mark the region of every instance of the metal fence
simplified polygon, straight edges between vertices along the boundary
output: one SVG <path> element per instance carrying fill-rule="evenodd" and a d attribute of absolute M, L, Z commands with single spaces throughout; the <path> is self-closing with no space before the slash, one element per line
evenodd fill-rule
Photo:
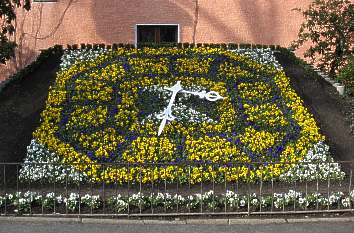
<path fill-rule="evenodd" d="M 61 180 L 49 179 L 44 173 L 42 177 L 35 174 L 23 178 L 22 169 L 26 166 L 31 165 L 39 168 L 50 165 L 54 167 L 60 166 L 60 164 L 37 163 L 33 164 L 9 163 L 0 163 L 0 215 L 62 216 L 79 216 L 83 217 L 96 216 L 125 217 L 160 217 L 214 215 L 262 215 L 335 212 L 353 212 L 354 198 L 354 189 L 352 185 L 354 161 L 327 162 L 328 167 L 334 164 L 339 165 L 345 174 L 343 177 L 334 177 L 328 172 L 327 177 L 321 176 L 315 176 L 309 179 L 295 179 L 284 181 L 274 174 L 264 180 L 261 176 L 252 180 L 238 179 L 233 180 L 210 178 L 192 182 L 190 171 L 196 167 L 205 166 L 198 163 L 186 163 L 120 164 L 111 164 L 107 163 L 99 164 L 103 170 L 109 167 L 126 168 L 128 172 L 130 167 L 152 167 L 156 169 L 165 169 L 172 165 L 177 169 L 182 169 L 188 173 L 187 179 L 175 179 L 171 180 L 167 177 L 148 180 L 126 181 L 106 182 L 89 178 L 80 182 L 70 179 L 71 175 L 67 169 Z M 207 163 L 212 167 L 228 166 L 228 168 L 240 168 L 246 164 L 237 163 L 219 164 Z M 298 163 L 306 168 L 318 169 L 322 163 Z M 256 167 L 257 164 L 247 164 L 251 167 Z"/>

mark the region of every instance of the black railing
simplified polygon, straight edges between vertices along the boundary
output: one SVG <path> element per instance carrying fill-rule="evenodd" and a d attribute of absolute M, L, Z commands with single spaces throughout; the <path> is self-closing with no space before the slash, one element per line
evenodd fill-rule
<path fill-rule="evenodd" d="M 38 163 L 34 164 L 8 163 L 0 163 L 0 214 L 4 215 L 95 216 L 119 216 L 123 217 L 138 216 L 178 216 L 201 215 L 251 215 L 338 212 L 353 212 L 354 196 L 354 187 L 352 186 L 354 161 L 343 162 L 313 163 L 297 163 L 304 168 L 312 168 L 312 172 L 302 170 L 306 174 L 313 175 L 301 175 L 289 177 L 272 174 L 265 176 L 260 171 L 258 176 L 249 179 L 238 177 L 238 169 L 249 169 L 247 174 L 251 174 L 252 170 L 261 168 L 259 163 L 202 163 L 185 162 L 173 163 L 155 163 L 135 164 L 123 163 L 81 164 L 83 172 L 66 169 L 64 174 L 55 173 L 49 174 L 48 166 L 53 169 L 61 166 L 79 169 L 78 164 L 58 164 Z M 105 175 L 108 168 L 126 171 L 127 179 L 120 176 L 108 179 Z M 228 174 L 207 175 L 207 167 L 217 168 L 224 167 Z M 150 174 L 151 180 L 142 174 L 142 168 L 148 168 L 159 172 Z M 200 168 L 201 178 L 196 180 L 191 171 L 195 168 Z M 96 173 L 101 176 L 90 176 L 88 172 L 95 166 L 99 167 Z M 167 169 L 175 171 L 175 176 L 166 176 Z M 344 173 L 328 172 L 334 168 L 340 168 Z M 137 172 L 133 178 L 129 173 L 134 168 Z M 290 165 L 291 169 L 293 165 L 283 162 L 280 166 Z M 326 167 L 330 168 L 326 174 Z"/>

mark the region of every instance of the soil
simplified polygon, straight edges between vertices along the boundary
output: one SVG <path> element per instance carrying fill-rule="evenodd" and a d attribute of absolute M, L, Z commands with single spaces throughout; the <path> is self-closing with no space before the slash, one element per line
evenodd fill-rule
<path fill-rule="evenodd" d="M 22 162 L 26 154 L 26 147 L 29 145 L 32 138 L 32 133 L 39 124 L 40 114 L 44 108 L 48 93 L 49 86 L 54 82 L 56 73 L 59 67 L 60 57 L 52 55 L 37 69 L 29 75 L 20 81 L 12 83 L 4 90 L 0 94 L 0 162 Z M 288 77 L 290 77 L 292 86 L 301 97 L 307 107 L 314 115 L 329 145 L 336 160 L 354 160 L 354 141 L 350 131 L 349 123 L 345 119 L 345 106 L 341 103 L 343 102 L 332 86 L 322 80 L 306 77 L 305 73 L 302 67 L 282 54 L 276 54 Z"/>

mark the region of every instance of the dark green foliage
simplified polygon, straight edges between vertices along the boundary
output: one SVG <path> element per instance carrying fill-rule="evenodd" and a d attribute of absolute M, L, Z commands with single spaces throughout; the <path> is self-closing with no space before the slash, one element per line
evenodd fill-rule
<path fill-rule="evenodd" d="M 30 8 L 30 0 L 0 0 L 0 18 L 1 22 L 0 29 L 0 64 L 5 64 L 7 60 L 8 60 L 15 55 L 16 42 L 9 40 L 9 36 L 13 35 L 15 32 L 14 22 L 16 18 L 15 8 L 22 7 L 27 10 L 31 9 Z"/>
<path fill-rule="evenodd" d="M 337 78 L 340 82 L 344 84 L 346 88 L 346 94 L 351 95 L 349 96 L 354 96 L 354 57 L 350 57 L 349 60 L 348 64 L 341 70 Z"/>
<path fill-rule="evenodd" d="M 73 50 L 76 50 L 80 47 L 76 44 L 73 44 L 72 47 Z"/>
<path fill-rule="evenodd" d="M 228 46 L 229 49 L 233 50 L 238 49 L 238 44 L 233 43 L 229 43 Z"/>
<path fill-rule="evenodd" d="M 228 46 L 224 43 L 221 43 L 220 46 L 220 48 L 226 49 L 227 47 Z"/>
<path fill-rule="evenodd" d="M 311 42 L 312 44 L 303 55 L 307 58 L 310 58 L 312 62 L 318 64 L 319 68 L 328 72 L 331 77 L 334 77 L 339 70 L 346 62 L 349 56 L 353 54 L 354 22 L 354 5 L 348 0 L 314 0 L 307 10 L 294 9 L 301 12 L 305 19 L 299 30 L 298 39 L 293 42 L 292 46 L 295 50 L 306 43 L 304 42 Z"/>
<path fill-rule="evenodd" d="M 276 46 L 275 45 L 271 45 L 268 47 L 272 50 L 275 50 L 276 48 Z"/>
<path fill-rule="evenodd" d="M 277 45 L 277 51 L 282 54 L 286 56 L 289 60 L 291 60 L 296 64 L 300 66 L 303 70 L 306 77 L 316 79 L 321 79 L 321 77 L 319 75 L 307 62 L 300 58 L 295 55 L 294 52 L 286 48 L 278 47 Z"/>
<path fill-rule="evenodd" d="M 189 48 L 189 44 L 190 43 L 187 42 L 183 43 L 183 48 Z"/>
<path fill-rule="evenodd" d="M 251 44 L 247 44 L 241 43 L 240 45 L 239 43 L 239 48 L 242 49 L 251 49 L 252 47 L 252 45 Z"/>

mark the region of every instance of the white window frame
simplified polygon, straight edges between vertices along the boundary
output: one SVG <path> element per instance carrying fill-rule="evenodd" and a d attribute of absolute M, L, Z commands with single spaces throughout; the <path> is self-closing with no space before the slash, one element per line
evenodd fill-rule
<path fill-rule="evenodd" d="M 138 40 L 137 27 L 140 26 L 177 26 L 177 43 L 180 43 L 180 24 L 168 24 L 156 23 L 153 23 L 149 24 L 135 24 L 134 28 L 135 38 L 135 47 L 137 47 L 137 38 Z"/>

